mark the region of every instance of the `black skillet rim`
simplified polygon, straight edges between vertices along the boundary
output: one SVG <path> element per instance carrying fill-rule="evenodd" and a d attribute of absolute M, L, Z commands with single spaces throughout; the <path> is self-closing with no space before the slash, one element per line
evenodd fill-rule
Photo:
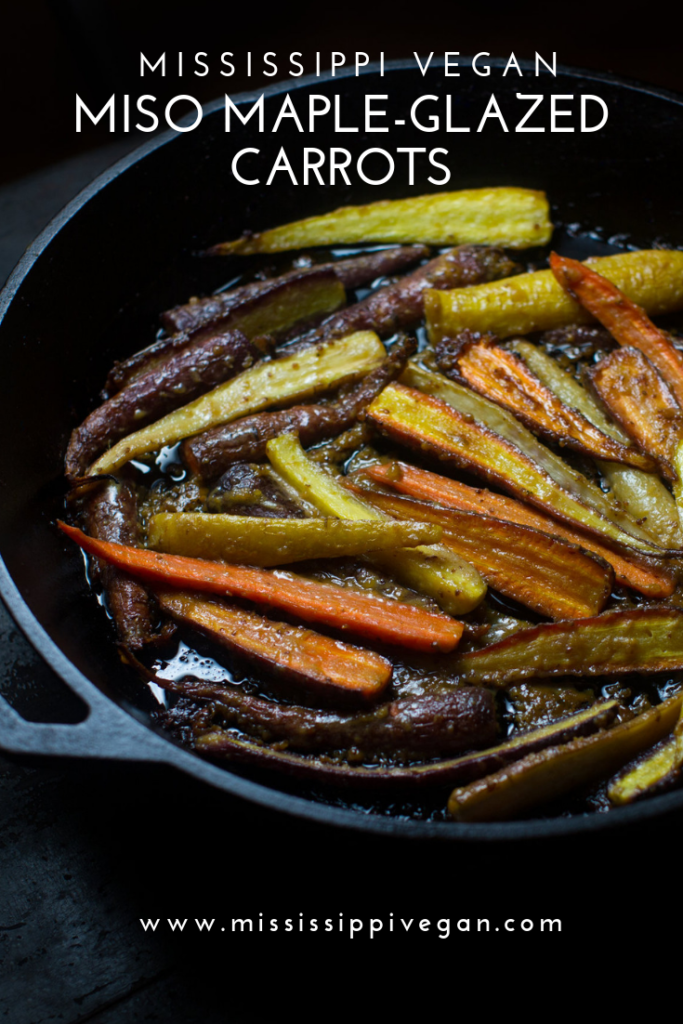
<path fill-rule="evenodd" d="M 113 717 L 125 716 L 124 729 L 130 742 L 128 751 L 117 754 L 120 759 L 166 763 L 206 783 L 257 805 L 323 824 L 397 837 L 468 841 L 528 840 L 588 833 L 658 818 L 683 808 L 683 791 L 665 794 L 628 807 L 568 817 L 474 824 L 465 823 L 429 822 L 340 808 L 288 793 L 243 777 L 202 759 L 179 746 L 165 734 L 139 719 L 133 708 L 109 698 L 68 660 L 34 617 L 0 557 L 0 596 L 31 645 L 56 674 L 92 709 L 104 707 Z M 25 251 L 0 293 L 0 323 L 31 267 L 66 223 L 109 183 L 158 148 L 174 140 L 178 133 L 170 129 L 136 148 L 98 176 L 54 217 Z M 683 106 L 683 96 L 627 78 L 558 64 L 557 70 L 564 75 L 586 81 L 603 82 Z M 260 95 L 273 96 L 331 78 L 330 72 L 323 76 L 307 75 L 292 82 L 287 80 L 256 90 L 236 94 L 230 98 L 237 103 L 254 102 Z M 398 60 L 384 62 L 385 72 L 414 69 L 414 61 Z M 222 98 L 203 106 L 205 117 L 222 108 Z M 359 79 L 381 70 L 377 61 L 364 68 Z M 41 746 L 38 730 L 32 754 L 45 754 Z M 343 69 L 335 79 L 356 77 L 352 69 Z M 505 67 L 506 60 L 492 57 L 489 62 L 495 68 Z M 532 69 L 532 62 L 520 61 L 521 68 Z M 443 58 L 437 59 L 433 66 L 444 66 Z M 97 757 L 97 749 L 91 749 L 91 757 Z"/>

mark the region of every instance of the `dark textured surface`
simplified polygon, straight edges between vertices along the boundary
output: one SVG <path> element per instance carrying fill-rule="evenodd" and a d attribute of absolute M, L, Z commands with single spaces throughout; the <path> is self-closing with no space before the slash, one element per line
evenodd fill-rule
<path fill-rule="evenodd" d="M 358 981 L 393 947 L 380 976 L 383 1008 L 429 978 L 439 990 L 467 987 L 469 964 L 486 960 L 498 980 L 502 964 L 522 967 L 514 991 L 529 994 L 529 953 L 537 966 L 548 958 L 574 983 L 586 966 L 588 953 L 598 951 L 601 975 L 626 945 L 642 970 L 646 957 L 634 944 L 643 934 L 656 935 L 676 912 L 675 893 L 668 899 L 666 877 L 678 878 L 672 859 L 683 822 L 681 814 L 645 826 L 568 840 L 483 846 L 419 842 L 368 836 L 299 821 L 242 802 L 165 769 L 146 766 L 0 759 L 0 1020 L 16 1024 L 141 1021 L 200 1022 L 327 1018 L 364 998 Z M 0 191 L 0 222 L 4 225 L 1 273 L 3 278 L 22 249 L 54 211 L 117 152 L 111 149 L 61 166 Z M 79 705 L 37 657 L 0 608 L 0 690 L 20 695 L 16 705 L 34 719 L 78 720 Z M 386 931 L 373 939 L 297 931 L 299 915 L 319 918 L 384 917 Z M 447 940 L 415 931 L 418 918 L 491 918 L 492 935 L 452 932 Z M 294 921 L 292 933 L 230 934 L 231 919 L 261 914 Z M 504 919 L 536 919 L 539 915 L 564 919 L 562 936 L 504 932 Z M 217 918 L 211 934 L 171 933 L 163 918 Z M 156 933 L 142 931 L 140 917 L 163 919 Z M 416 919 L 411 931 L 399 941 L 400 919 Z M 391 912 L 397 930 L 386 934 Z M 407 954 L 411 970 L 400 969 Z"/>

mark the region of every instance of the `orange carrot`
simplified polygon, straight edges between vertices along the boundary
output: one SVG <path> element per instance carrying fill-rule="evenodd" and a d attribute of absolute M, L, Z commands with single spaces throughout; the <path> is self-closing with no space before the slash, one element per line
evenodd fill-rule
<path fill-rule="evenodd" d="M 579 412 L 566 405 L 532 373 L 522 359 L 488 339 L 466 345 L 457 360 L 458 369 L 471 388 L 510 411 L 534 433 L 593 457 L 622 463 L 647 471 L 654 471 L 657 467 L 653 458 L 632 447 L 627 447 L 601 431 Z"/>
<path fill-rule="evenodd" d="M 666 334 L 656 327 L 642 308 L 633 302 L 613 284 L 587 265 L 575 260 L 552 253 L 550 257 L 550 265 L 557 282 L 606 328 L 620 345 L 638 348 L 654 365 L 671 389 L 679 405 L 683 408 L 683 355 L 677 351 Z"/>
<path fill-rule="evenodd" d="M 657 458 L 662 477 L 673 483 L 678 478 L 673 466 L 676 449 L 683 436 L 683 412 L 658 372 L 640 350 L 633 348 L 622 348 L 613 351 L 588 370 L 587 376 L 596 394 L 607 410 L 642 450 Z"/>
<path fill-rule="evenodd" d="M 414 605 L 391 600 L 372 593 L 320 582 L 278 570 L 265 570 L 161 553 L 97 540 L 62 522 L 58 522 L 60 529 L 89 553 L 114 564 L 119 568 L 143 579 L 168 585 L 233 596 L 280 609 L 307 621 L 316 622 L 340 629 L 347 629 L 368 638 L 424 651 L 452 651 L 458 643 L 464 628 L 461 623 L 441 613 L 429 611 Z"/>
<path fill-rule="evenodd" d="M 564 540 L 533 528 L 473 512 L 450 509 L 392 494 L 369 491 L 347 482 L 347 486 L 374 507 L 398 519 L 405 519 L 412 513 L 417 520 L 436 523 L 443 528 L 442 543 L 475 566 L 490 586 L 541 614 L 554 619 L 582 618 L 598 614 L 603 609 L 613 589 L 614 573 L 606 562 Z"/>
<path fill-rule="evenodd" d="M 161 590 L 157 595 L 162 610 L 254 663 L 257 667 L 273 670 L 280 679 L 287 679 L 323 695 L 335 698 L 359 698 L 363 701 L 374 699 L 386 688 L 392 673 L 391 663 L 380 655 L 316 633 L 309 629 L 266 619 L 256 613 L 177 590 L 169 591 Z"/>
<path fill-rule="evenodd" d="M 484 489 L 475 488 L 403 462 L 395 462 L 391 464 L 367 466 L 362 472 L 374 481 L 416 498 L 437 502 L 443 506 L 465 511 L 483 513 L 509 522 L 530 526 L 547 534 L 558 536 L 599 555 L 612 565 L 618 582 L 646 595 L 660 600 L 671 596 L 676 586 L 674 577 L 667 569 L 649 565 L 645 560 L 630 559 L 578 531 L 574 531 L 550 517 L 515 500 Z"/>

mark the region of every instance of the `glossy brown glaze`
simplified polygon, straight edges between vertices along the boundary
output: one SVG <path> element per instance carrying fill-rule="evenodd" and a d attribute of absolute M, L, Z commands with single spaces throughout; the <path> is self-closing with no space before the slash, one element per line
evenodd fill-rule
<path fill-rule="evenodd" d="M 227 513 L 240 516 L 252 516 L 260 518 L 305 518 L 305 513 L 300 505 L 282 489 L 268 466 L 261 466 L 253 463 L 237 462 L 229 466 L 207 498 L 206 507 L 207 511 L 213 513 Z"/>
<path fill-rule="evenodd" d="M 538 339 L 540 343 L 558 362 L 565 369 L 578 360 L 588 360 L 593 358 L 596 354 L 613 349 L 617 344 L 608 331 L 604 327 L 577 324 L 571 326 L 557 328 L 543 332 Z"/>

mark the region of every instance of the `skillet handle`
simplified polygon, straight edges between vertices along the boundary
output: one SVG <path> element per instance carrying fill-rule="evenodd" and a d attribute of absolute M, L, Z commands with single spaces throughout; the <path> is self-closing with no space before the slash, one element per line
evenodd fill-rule
<path fill-rule="evenodd" d="M 0 694 L 0 751 L 12 754 L 30 754 L 46 756 L 62 756 L 160 762 L 169 761 L 169 744 L 145 726 L 110 701 L 88 701 L 89 712 L 85 720 L 76 724 L 33 723 L 22 718 Z"/>

